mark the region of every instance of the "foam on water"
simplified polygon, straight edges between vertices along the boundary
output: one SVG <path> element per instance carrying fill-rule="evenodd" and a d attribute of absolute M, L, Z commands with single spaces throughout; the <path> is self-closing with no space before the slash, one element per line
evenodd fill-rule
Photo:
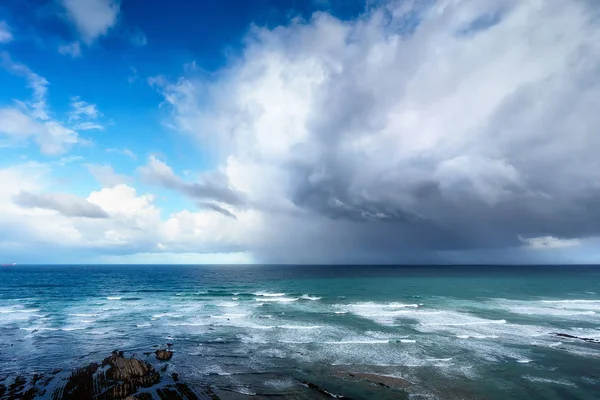
<path fill-rule="evenodd" d="M 255 296 L 270 297 L 281 297 L 285 296 L 285 293 L 276 293 L 261 291 L 253 293 Z"/>
<path fill-rule="evenodd" d="M 296 325 L 279 325 L 278 328 L 285 329 L 307 330 L 323 328 L 323 326 L 316 326 Z"/>
<path fill-rule="evenodd" d="M 305 294 L 300 297 L 301 299 L 314 301 L 322 299 L 322 297 L 313 296 L 307 295 L 309 294 Z"/>
<path fill-rule="evenodd" d="M 294 302 L 300 299 L 298 298 L 278 297 L 269 297 L 265 298 L 258 298 L 254 299 L 257 301 L 264 302 L 279 302 L 283 303 Z"/>
<path fill-rule="evenodd" d="M 567 380 L 561 379 L 556 380 L 554 379 L 545 378 L 526 375 L 522 377 L 532 382 L 540 383 L 553 384 L 576 387 L 577 385 L 574 383 Z"/>

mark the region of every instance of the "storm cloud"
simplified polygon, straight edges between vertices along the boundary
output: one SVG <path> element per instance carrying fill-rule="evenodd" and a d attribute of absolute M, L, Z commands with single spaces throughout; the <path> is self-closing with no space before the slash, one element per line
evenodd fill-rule
<path fill-rule="evenodd" d="M 569 241 L 600 236 L 600 135 L 596 132 L 600 122 L 600 28 L 597 4 L 585 1 L 506 1 L 474 0 L 458 2 L 441 0 L 434 2 L 390 2 L 370 9 L 356 21 L 343 21 L 319 12 L 308 21 L 297 21 L 271 30 L 255 27 L 247 37 L 244 54 L 210 82 L 189 74 L 172 83 L 163 81 L 158 87 L 172 111 L 171 122 L 221 158 L 222 180 L 243 194 L 261 215 L 263 240 L 251 249 L 268 261 L 380 259 L 400 261 L 418 259 L 444 260 L 444 253 L 516 250 L 541 238 Z M 185 184 L 169 174 L 152 169 L 154 179 L 189 196 L 208 196 L 235 206 L 242 203 L 231 187 L 221 191 L 199 184 Z"/>

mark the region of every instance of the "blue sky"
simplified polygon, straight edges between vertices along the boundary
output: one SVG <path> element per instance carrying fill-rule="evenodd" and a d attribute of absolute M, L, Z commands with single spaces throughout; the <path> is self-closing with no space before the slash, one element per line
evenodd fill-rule
<path fill-rule="evenodd" d="M 597 262 L 600 216 L 591 205 L 599 196 L 596 154 L 600 145 L 592 129 L 598 118 L 593 110 L 600 92 L 593 66 L 600 66 L 600 48 L 596 6 L 585 1 L 528 3 L 487 1 L 412 1 L 270 0 L 217 2 L 116 0 L 6 0 L 0 6 L 0 180 L 5 192 L 0 198 L 0 225 L 0 252 L 9 262 L 275 262 L 279 263 L 416 262 Z"/>

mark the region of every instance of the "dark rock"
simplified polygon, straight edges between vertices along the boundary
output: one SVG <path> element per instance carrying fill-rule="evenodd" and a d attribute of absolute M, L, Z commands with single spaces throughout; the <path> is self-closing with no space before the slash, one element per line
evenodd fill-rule
<path fill-rule="evenodd" d="M 340 395 L 334 394 L 323 389 L 317 385 L 313 383 L 305 381 L 301 381 L 304 385 L 311 389 L 316 391 L 328 397 L 333 398 L 340 399 L 344 399 L 348 400 L 350 398 Z"/>
<path fill-rule="evenodd" d="M 167 347 L 169 347 L 169 348 L 173 346 L 173 344 L 171 343 L 167 343 Z"/>
<path fill-rule="evenodd" d="M 558 337 L 566 338 L 571 339 L 581 340 L 590 343 L 600 343 L 600 341 L 592 338 L 578 337 L 573 335 L 561 333 L 551 333 L 554 335 Z"/>
<path fill-rule="evenodd" d="M 376 374 L 368 373 L 349 373 L 348 376 L 354 378 L 368 381 L 389 388 L 405 388 L 411 385 L 411 383 L 403 378 L 395 377 L 384 376 Z"/>
<path fill-rule="evenodd" d="M 161 361 L 167 361 L 171 359 L 173 355 L 173 352 L 169 350 L 165 349 L 161 350 L 157 350 L 155 353 L 156 355 L 156 359 L 157 359 Z"/>
<path fill-rule="evenodd" d="M 101 400 L 114 400 L 118 399 L 133 400 L 171 399 L 176 400 L 219 399 L 209 388 L 199 388 L 202 392 L 196 392 L 189 386 L 181 381 L 177 373 L 170 374 L 172 380 L 156 371 L 152 364 L 132 357 L 128 358 L 120 351 L 116 351 L 100 363 L 92 363 L 69 374 L 61 373 L 60 369 L 50 373 L 34 374 L 28 382 L 25 377 L 18 375 L 12 380 L 5 376 L 0 376 L 0 400 L 32 400 L 37 399 L 70 400 L 88 399 Z M 162 350 L 169 359 L 173 356 L 172 351 Z M 47 386 L 54 379 L 56 384 Z M 165 372 L 168 365 L 164 365 Z"/>

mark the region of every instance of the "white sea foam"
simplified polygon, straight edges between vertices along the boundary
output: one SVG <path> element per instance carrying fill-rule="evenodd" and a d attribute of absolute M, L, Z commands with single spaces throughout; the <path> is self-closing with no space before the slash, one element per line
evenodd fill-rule
<path fill-rule="evenodd" d="M 527 364 L 531 362 L 533 360 L 527 359 L 521 359 L 517 360 L 517 363 L 523 364 Z"/>
<path fill-rule="evenodd" d="M 136 327 L 140 328 L 147 327 L 153 326 L 149 323 L 145 323 L 141 324 L 137 324 Z"/>
<path fill-rule="evenodd" d="M 105 299 L 110 300 L 121 300 L 122 298 L 123 297 L 114 296 L 110 296 Z"/>
<path fill-rule="evenodd" d="M 278 297 L 266 297 L 268 298 L 255 299 L 256 301 L 267 302 L 281 302 L 283 303 L 294 302 L 300 299 L 298 298 Z"/>
<path fill-rule="evenodd" d="M 529 380 L 529 381 L 539 383 L 556 384 L 575 387 L 577 386 L 576 384 L 567 380 L 561 379 L 556 379 L 558 380 L 553 379 L 538 377 L 526 375 L 522 378 Z"/>
<path fill-rule="evenodd" d="M 214 304 L 219 307 L 237 307 L 238 305 L 237 303 L 233 302 L 221 302 L 221 303 Z"/>
<path fill-rule="evenodd" d="M 68 314 L 69 316 L 78 317 L 96 317 L 99 315 L 97 314 L 76 313 L 71 313 L 73 314 Z"/>
<path fill-rule="evenodd" d="M 344 345 L 365 344 L 389 344 L 389 340 L 349 340 L 345 341 L 326 341 L 323 343 L 327 344 Z"/>
<path fill-rule="evenodd" d="M 221 315 L 211 315 L 210 318 L 222 319 L 241 318 L 245 317 L 248 315 L 246 314 L 225 314 Z"/>
<path fill-rule="evenodd" d="M 558 304 L 563 303 L 567 303 L 565 304 L 574 303 L 580 303 L 587 304 L 585 303 L 592 304 L 600 304 L 600 300 L 579 299 L 570 299 L 566 300 L 542 300 L 543 303 L 551 303 L 549 304 L 556 303 Z"/>
<path fill-rule="evenodd" d="M 456 335 L 457 338 L 463 339 L 467 339 L 471 338 L 476 339 L 495 339 L 499 337 L 495 335 Z"/>
<path fill-rule="evenodd" d="M 305 294 L 300 297 L 300 298 L 306 300 L 310 300 L 314 301 L 319 300 L 323 297 L 311 296 L 307 294 Z"/>
<path fill-rule="evenodd" d="M 278 328 L 285 329 L 307 330 L 318 329 L 323 327 L 321 326 L 301 325 L 279 325 Z"/>
<path fill-rule="evenodd" d="M 255 293 L 254 294 L 254 295 L 264 297 L 281 297 L 285 296 L 285 293 L 275 293 L 260 291 Z"/>

